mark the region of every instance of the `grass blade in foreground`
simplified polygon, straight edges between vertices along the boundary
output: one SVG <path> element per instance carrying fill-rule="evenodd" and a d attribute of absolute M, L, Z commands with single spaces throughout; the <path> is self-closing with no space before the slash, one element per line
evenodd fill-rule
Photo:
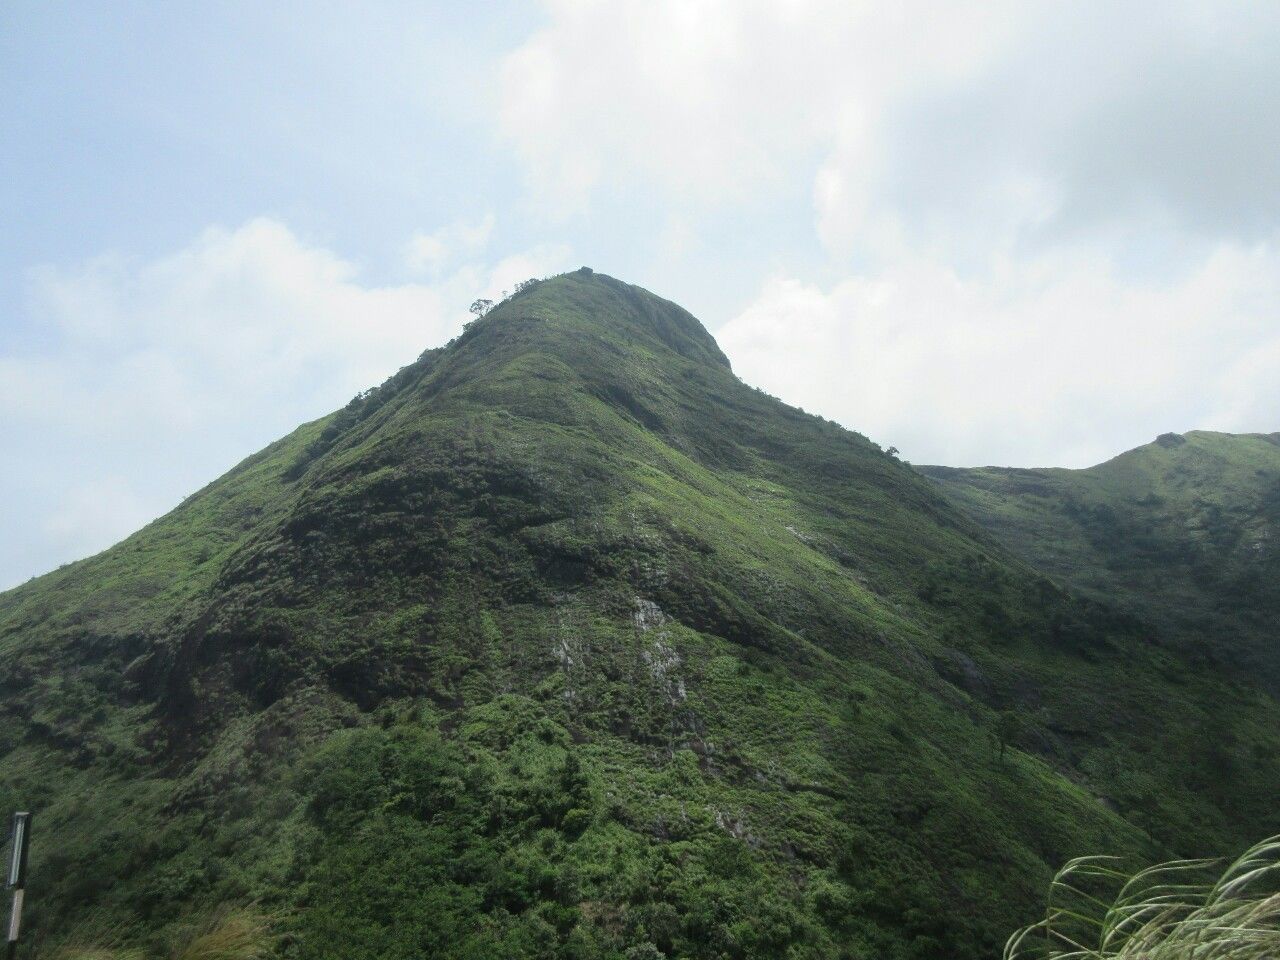
<path fill-rule="evenodd" d="M 1184 860 L 1160 864 L 1129 875 L 1117 869 L 1115 857 L 1084 857 L 1069 862 L 1054 878 L 1044 920 L 1015 933 L 1005 946 L 1005 960 L 1102 960 L 1106 958 L 1137 960 L 1256 960 L 1280 956 L 1280 837 L 1273 837 L 1254 846 L 1213 880 L 1210 861 Z"/>

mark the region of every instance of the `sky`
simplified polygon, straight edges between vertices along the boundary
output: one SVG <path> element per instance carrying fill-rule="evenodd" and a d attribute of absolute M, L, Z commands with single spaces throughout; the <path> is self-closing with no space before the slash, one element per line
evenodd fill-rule
<path fill-rule="evenodd" d="M 552 0 L 542 3 L 9 0 L 0 5 L 0 502 L 0 590 L 111 545 L 299 423 L 322 416 L 460 330 L 470 302 L 527 279 L 588 265 L 686 305 L 714 334 L 744 381 L 859 431 L 917 463 L 1085 467 L 1172 430 L 1280 431 L 1280 3 L 1266 2 L 860 2 L 856 0 Z"/>

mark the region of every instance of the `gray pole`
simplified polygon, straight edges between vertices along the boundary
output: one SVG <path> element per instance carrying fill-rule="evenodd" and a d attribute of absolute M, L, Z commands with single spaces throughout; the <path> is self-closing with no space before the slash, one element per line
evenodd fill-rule
<path fill-rule="evenodd" d="M 7 932 L 7 941 L 6 954 L 7 960 L 15 959 L 20 930 L 30 837 L 31 816 L 30 812 L 18 812 L 13 815 L 12 840 L 12 847 L 9 867 L 6 876 L 6 886 L 13 890 L 10 917 Z"/>

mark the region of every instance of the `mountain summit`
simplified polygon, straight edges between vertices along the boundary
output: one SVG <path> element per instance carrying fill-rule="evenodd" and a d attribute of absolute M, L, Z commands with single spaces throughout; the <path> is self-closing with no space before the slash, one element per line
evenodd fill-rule
<path fill-rule="evenodd" d="M 1032 918 L 1051 870 L 1078 853 L 1222 853 L 1280 827 L 1273 799 L 1280 786 L 1280 711 L 1272 698 L 1192 662 L 1138 614 L 1056 584 L 1000 545 L 925 478 L 862 436 L 788 406 L 740 382 L 708 332 L 686 311 L 643 290 L 586 270 L 532 284 L 346 407 L 279 440 L 113 549 L 0 596 L 0 807 L 35 809 L 42 834 L 31 855 L 30 922 L 50 943 L 97 923 L 138 944 L 226 903 L 255 901 L 279 913 L 296 958 L 541 957 L 990 957 L 1016 925 Z"/>

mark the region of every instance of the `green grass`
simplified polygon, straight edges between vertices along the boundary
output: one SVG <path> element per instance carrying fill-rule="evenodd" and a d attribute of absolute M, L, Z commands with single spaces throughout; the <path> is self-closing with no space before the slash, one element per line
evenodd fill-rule
<path fill-rule="evenodd" d="M 1194 431 L 1182 436 L 1171 434 L 1087 470 L 982 468 L 972 470 L 926 467 L 920 469 L 939 482 L 964 510 L 1027 561 L 1078 591 L 1132 612 L 1157 627 L 1163 640 L 1217 670 L 1264 685 L 1273 695 L 1280 690 L 1280 659 L 1275 650 L 1275 625 L 1280 619 L 1280 546 L 1280 434 L 1239 435 Z"/>

